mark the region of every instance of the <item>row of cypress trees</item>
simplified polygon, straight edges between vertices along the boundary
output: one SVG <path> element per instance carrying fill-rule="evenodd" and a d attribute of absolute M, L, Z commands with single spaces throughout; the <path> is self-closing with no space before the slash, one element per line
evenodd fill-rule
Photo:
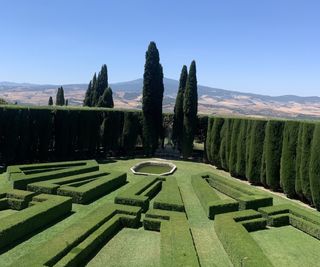
<path fill-rule="evenodd" d="M 179 83 L 179 87 L 176 99 L 174 110 L 173 130 L 172 135 L 172 139 L 175 146 L 182 154 L 183 158 L 187 158 L 191 156 L 193 148 L 193 143 L 197 125 L 198 96 L 197 89 L 196 65 L 195 61 L 192 61 L 190 66 L 189 75 L 185 64 L 182 68 Z"/>
<path fill-rule="evenodd" d="M 251 184 L 262 185 L 275 191 L 283 191 L 289 198 L 299 198 L 313 205 L 320 211 L 320 163 L 318 159 L 320 152 L 320 124 L 315 122 L 284 120 L 270 120 L 256 119 L 212 117 L 208 119 L 208 125 L 206 141 L 206 148 L 207 158 L 210 163 L 215 165 L 219 168 L 229 171 L 231 175 L 239 178 L 248 180 Z"/>
<path fill-rule="evenodd" d="M 138 137 L 141 136 L 142 130 L 141 120 L 142 120 L 141 112 L 99 109 L 69 108 L 33 108 L 9 106 L 7 107 L 0 107 L 0 122 L 2 126 L 0 130 L 0 163 L 5 164 L 53 160 L 62 160 L 82 158 L 91 158 L 96 156 L 101 152 L 109 154 L 128 155 L 132 154 L 135 149 Z"/>
<path fill-rule="evenodd" d="M 101 107 L 114 108 L 113 95 L 112 89 L 109 87 L 108 80 L 108 73 L 106 64 L 103 64 L 100 71 L 97 76 L 95 72 L 94 75 L 92 79 L 89 83 L 85 96 L 84 102 L 83 104 L 84 106 L 93 107 Z"/>

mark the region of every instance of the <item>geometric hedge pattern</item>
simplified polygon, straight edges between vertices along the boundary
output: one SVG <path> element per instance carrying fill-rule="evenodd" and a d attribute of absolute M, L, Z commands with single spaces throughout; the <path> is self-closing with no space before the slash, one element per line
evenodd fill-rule
<path fill-rule="evenodd" d="M 160 266 L 200 266 L 199 259 L 178 184 L 174 176 L 158 177 L 145 176 L 133 185 L 129 185 L 114 198 L 114 202 L 93 209 L 79 221 L 68 227 L 52 239 L 48 240 L 34 251 L 16 259 L 12 266 L 74 266 L 85 265 L 98 250 L 124 227 L 137 228 L 141 226 L 141 220 L 145 230 L 160 232 Z M 8 179 L 13 183 L 13 189 L 0 194 L 0 210 L 13 209 L 18 211 L 0 220 L 0 249 L 9 249 L 17 243 L 63 218 L 71 214 L 72 203 L 87 204 L 106 194 L 117 189 L 126 183 L 126 173 L 101 171 L 96 161 L 76 161 L 55 163 L 12 166 L 8 167 Z M 292 205 L 283 205 L 273 206 L 273 199 L 256 191 L 249 186 L 243 185 L 210 172 L 211 173 L 201 173 L 192 177 L 191 184 L 208 218 L 214 220 L 215 232 L 234 266 L 273 266 L 262 250 L 249 233 L 270 226 L 276 227 L 286 225 L 290 225 L 320 240 L 320 217 Z M 231 198 L 221 199 L 215 189 Z"/>

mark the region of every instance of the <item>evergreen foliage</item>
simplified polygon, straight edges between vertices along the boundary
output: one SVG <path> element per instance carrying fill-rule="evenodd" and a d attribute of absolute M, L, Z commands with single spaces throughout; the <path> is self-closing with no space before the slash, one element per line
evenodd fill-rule
<path fill-rule="evenodd" d="M 162 105 L 164 88 L 163 81 L 163 71 L 160 62 L 159 52 L 154 42 L 150 42 L 148 49 L 146 53 L 146 60 L 144 68 L 143 85 L 142 109 L 143 113 L 143 144 L 144 150 L 146 155 L 152 155 L 158 147 L 159 139 L 163 135 L 162 122 Z"/>
<path fill-rule="evenodd" d="M 310 166 L 310 160 L 312 144 L 312 139 L 314 135 L 314 131 L 315 125 L 314 123 L 304 122 L 302 127 L 302 142 L 301 155 L 300 168 L 301 186 L 303 195 L 306 200 L 310 203 L 312 203 L 312 198 L 310 186 L 309 170 Z"/>
<path fill-rule="evenodd" d="M 48 102 L 48 106 L 52 106 L 53 104 L 53 99 L 50 95 Z"/>
<path fill-rule="evenodd" d="M 191 63 L 187 80 L 185 92 L 184 94 L 183 109 L 184 116 L 183 121 L 183 137 L 182 152 L 183 158 L 187 158 L 191 156 L 192 153 L 194 137 L 195 133 L 195 129 L 197 121 L 198 100 L 197 85 L 196 68 L 196 64 L 194 60 Z"/>
<path fill-rule="evenodd" d="M 107 67 L 105 63 L 104 66 L 103 64 L 96 80 L 93 84 L 92 101 L 92 106 L 98 106 L 98 105 L 100 98 L 108 87 L 108 76 Z"/>
<path fill-rule="evenodd" d="M 57 92 L 56 99 L 56 104 L 57 106 L 61 106 L 65 105 L 64 91 L 62 86 L 60 87 L 59 87 Z"/>
<path fill-rule="evenodd" d="M 296 174 L 295 187 L 295 191 L 298 196 L 302 199 L 303 198 L 302 185 L 302 180 L 300 170 L 301 165 L 302 149 L 302 139 L 303 123 L 300 123 L 299 125 L 298 138 L 297 142 L 296 159 L 296 163 L 295 170 Z"/>
<path fill-rule="evenodd" d="M 259 184 L 260 182 L 261 165 L 262 161 L 263 147 L 265 135 L 265 131 L 266 121 L 262 120 L 255 120 L 252 125 L 250 136 L 251 138 L 249 146 L 249 158 L 247 177 L 251 184 Z"/>
<path fill-rule="evenodd" d="M 93 87 L 96 81 L 96 73 L 95 73 L 92 80 L 89 83 L 85 96 L 84 103 L 83 105 L 86 106 L 90 107 L 93 106 L 92 100 L 93 94 Z"/>
<path fill-rule="evenodd" d="M 267 122 L 265 139 L 266 147 L 265 155 L 266 163 L 266 181 L 269 188 L 275 191 L 280 189 L 280 165 L 282 145 L 282 137 L 284 122 L 275 120 L 271 120 Z"/>
<path fill-rule="evenodd" d="M 318 123 L 315 128 L 311 147 L 310 166 L 310 171 L 309 175 L 310 181 L 310 188 L 313 204 L 316 208 L 319 212 L 320 210 L 320 178 L 319 180 L 320 174 L 320 163 L 319 159 L 320 151 L 320 126 Z"/>
<path fill-rule="evenodd" d="M 281 157 L 280 179 L 280 183 L 281 187 L 286 195 L 291 198 L 295 196 L 295 191 L 296 169 L 296 155 L 298 138 L 299 126 L 299 122 L 293 121 L 286 121 L 283 132 L 283 141 Z"/>
<path fill-rule="evenodd" d="M 188 76 L 187 67 L 184 65 L 181 72 L 178 91 L 175 104 L 174 111 L 173 127 L 172 138 L 174 144 L 179 150 L 181 153 L 181 148 L 183 137 L 183 120 L 184 118 L 183 111 L 184 95 L 186 87 L 187 78 Z"/>
<path fill-rule="evenodd" d="M 246 176 L 248 180 L 249 176 L 250 178 L 249 173 L 250 151 L 251 138 L 252 138 L 251 134 L 251 130 L 254 123 L 254 120 L 250 120 L 252 119 L 248 120 L 246 135 L 246 150 L 245 154 L 246 162 L 245 176 Z"/>
<path fill-rule="evenodd" d="M 114 106 L 113 97 L 113 93 L 110 87 L 109 87 L 105 89 L 103 95 L 101 96 L 97 105 L 99 107 L 113 108 Z"/>
<path fill-rule="evenodd" d="M 235 119 L 233 123 L 231 138 L 230 152 L 229 159 L 229 171 L 232 176 L 238 176 L 237 171 L 236 173 L 237 157 L 237 146 L 239 133 L 240 127 L 240 122 L 242 122 L 238 119 Z"/>
<path fill-rule="evenodd" d="M 247 128 L 249 123 L 248 120 L 242 119 L 240 123 L 240 128 L 237 143 L 237 153 L 236 168 L 236 172 L 237 176 L 243 179 L 247 178 L 246 177 L 246 141 L 247 137 L 246 132 L 247 134 Z"/>
<path fill-rule="evenodd" d="M 219 168 L 221 168 L 221 163 L 219 154 L 221 139 L 220 141 L 221 136 L 220 138 L 221 127 L 222 128 L 224 124 L 224 122 L 223 118 L 216 117 L 218 118 L 210 118 L 212 126 L 210 130 L 211 130 L 210 135 L 210 141 L 209 152 L 210 154 L 209 159 L 210 157 L 210 162 L 215 165 Z"/>
<path fill-rule="evenodd" d="M 229 126 L 230 120 L 231 119 L 227 118 L 223 120 L 223 124 L 220 131 L 219 136 L 220 143 L 219 150 L 219 157 L 221 168 L 225 170 L 228 168 L 228 163 L 227 159 L 228 159 L 226 150 L 227 148 L 227 143 L 226 145 L 227 139 L 227 134 Z"/>

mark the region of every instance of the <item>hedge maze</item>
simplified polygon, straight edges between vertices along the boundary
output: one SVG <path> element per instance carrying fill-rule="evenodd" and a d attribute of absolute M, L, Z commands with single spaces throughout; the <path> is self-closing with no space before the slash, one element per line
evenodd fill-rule
<path fill-rule="evenodd" d="M 268 255 L 250 233 L 276 227 L 290 225 L 310 236 L 320 240 L 320 215 L 294 205 L 273 205 L 273 198 L 250 186 L 220 175 L 216 171 L 199 173 L 191 176 L 190 184 L 203 216 L 198 222 L 190 210 L 190 202 L 186 201 L 186 187 L 182 187 L 183 178 L 172 176 L 159 177 L 153 176 L 134 176 L 138 181 L 127 183 L 127 174 L 105 168 L 101 169 L 95 160 L 10 166 L 5 176 L 12 184 L 12 189 L 0 193 L 0 211 L 11 209 L 16 211 L 0 219 L 0 254 L 15 248 L 20 243 L 36 237 L 47 229 L 71 218 L 82 208 L 87 208 L 87 212 L 77 220 L 71 222 L 56 232 L 51 238 L 47 239 L 12 261 L 9 266 L 86 266 L 106 244 L 125 228 L 133 228 L 142 231 L 154 231 L 159 233 L 159 267 L 174 266 L 208 266 L 201 259 L 205 253 L 201 251 L 204 247 L 198 243 L 197 231 L 203 231 L 202 224 L 214 231 L 217 237 L 213 242 L 219 242 L 220 248 L 233 265 L 253 267 L 264 266 L 274 266 Z M 116 190 L 112 197 L 105 202 L 100 202 L 102 197 Z M 220 266 L 218 262 L 210 262 L 210 266 Z M 234 169 L 245 171 L 243 167 Z M 193 216 L 191 222 L 189 216 Z M 199 212 L 196 216 L 201 216 Z"/>
<path fill-rule="evenodd" d="M 18 210 L 18 212 L 3 218 L 0 221 L 0 250 L 15 243 L 14 242 L 26 236 L 31 234 L 39 229 L 43 228 L 50 224 L 67 215 L 71 212 L 72 204 L 71 198 L 44 194 L 37 195 L 36 193 L 17 190 L 13 190 L 0 194 L 0 210 L 11 209 Z"/>

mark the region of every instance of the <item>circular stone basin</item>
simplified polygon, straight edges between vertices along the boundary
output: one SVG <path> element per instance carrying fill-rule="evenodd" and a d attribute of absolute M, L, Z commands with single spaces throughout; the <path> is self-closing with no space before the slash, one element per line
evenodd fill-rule
<path fill-rule="evenodd" d="M 176 165 L 173 164 L 169 162 L 153 161 L 144 161 L 146 162 L 141 162 L 132 167 L 131 170 L 134 174 L 141 175 L 152 175 L 163 176 L 172 174 L 176 169 Z"/>

